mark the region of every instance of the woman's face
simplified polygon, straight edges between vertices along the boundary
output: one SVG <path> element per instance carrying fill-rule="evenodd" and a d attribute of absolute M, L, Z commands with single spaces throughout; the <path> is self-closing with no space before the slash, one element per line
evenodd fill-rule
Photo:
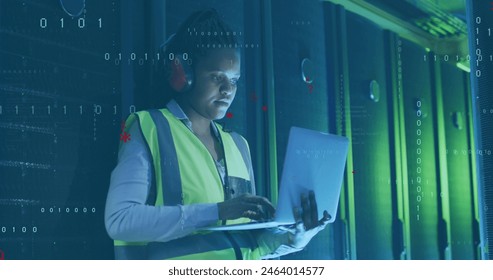
<path fill-rule="evenodd" d="M 240 56 L 238 51 L 233 49 L 217 49 L 208 51 L 207 55 L 199 60 L 195 66 L 195 83 L 192 90 L 186 93 L 184 97 L 195 112 L 205 118 L 210 120 L 214 120 L 223 118 L 234 99 L 237 88 L 237 82 L 240 77 Z"/>

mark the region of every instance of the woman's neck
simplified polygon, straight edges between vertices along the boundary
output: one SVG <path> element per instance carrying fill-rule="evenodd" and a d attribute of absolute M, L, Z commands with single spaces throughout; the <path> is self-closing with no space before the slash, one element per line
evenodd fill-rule
<path fill-rule="evenodd" d="M 175 99 L 192 124 L 192 130 L 196 135 L 203 136 L 211 136 L 210 126 L 212 121 L 203 117 L 193 109 L 193 108 L 189 103 L 184 100 L 180 98 Z"/>

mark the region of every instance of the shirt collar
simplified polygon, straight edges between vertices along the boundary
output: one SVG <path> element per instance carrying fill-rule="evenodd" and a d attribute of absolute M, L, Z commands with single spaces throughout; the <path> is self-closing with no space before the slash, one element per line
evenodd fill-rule
<path fill-rule="evenodd" d="M 175 99 L 171 99 L 167 104 L 166 107 L 176 118 L 180 120 L 193 132 L 192 125 L 192 123 L 187 116 Z M 216 138 L 220 139 L 219 136 L 219 132 L 217 126 L 213 123 L 215 122 L 211 121 L 211 126 Z"/>

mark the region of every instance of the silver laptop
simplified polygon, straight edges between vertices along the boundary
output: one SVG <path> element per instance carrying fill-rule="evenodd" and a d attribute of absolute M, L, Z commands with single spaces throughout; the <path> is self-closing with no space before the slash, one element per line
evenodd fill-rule
<path fill-rule="evenodd" d="M 287 150 L 282 173 L 278 203 L 274 220 L 265 222 L 253 222 L 241 224 L 207 227 L 206 230 L 246 230 L 291 225 L 296 222 L 293 213 L 293 207 L 301 207 L 301 201 L 300 197 L 302 193 L 308 195 L 310 190 L 314 191 L 317 202 L 318 214 L 319 218 L 323 218 L 323 211 L 326 210 L 331 216 L 330 222 L 334 222 L 336 217 L 348 149 L 349 141 L 346 137 L 334 135 L 297 127 L 292 127 L 289 134 Z"/>

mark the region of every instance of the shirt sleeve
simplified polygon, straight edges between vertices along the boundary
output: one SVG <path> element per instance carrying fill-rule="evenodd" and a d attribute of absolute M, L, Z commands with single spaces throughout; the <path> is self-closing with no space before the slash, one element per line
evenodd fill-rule
<path fill-rule="evenodd" d="M 110 185 L 106 202 L 105 213 L 105 224 L 107 232 L 112 239 L 130 242 L 164 242 L 188 235 L 200 228 L 210 225 L 218 220 L 218 209 L 216 203 L 169 206 L 154 206 L 145 204 L 151 186 L 152 166 L 150 162 L 151 156 L 141 133 L 138 121 L 134 121 L 128 129 L 131 136 L 130 140 L 121 144 L 118 157 L 118 163 L 111 175 Z"/>

